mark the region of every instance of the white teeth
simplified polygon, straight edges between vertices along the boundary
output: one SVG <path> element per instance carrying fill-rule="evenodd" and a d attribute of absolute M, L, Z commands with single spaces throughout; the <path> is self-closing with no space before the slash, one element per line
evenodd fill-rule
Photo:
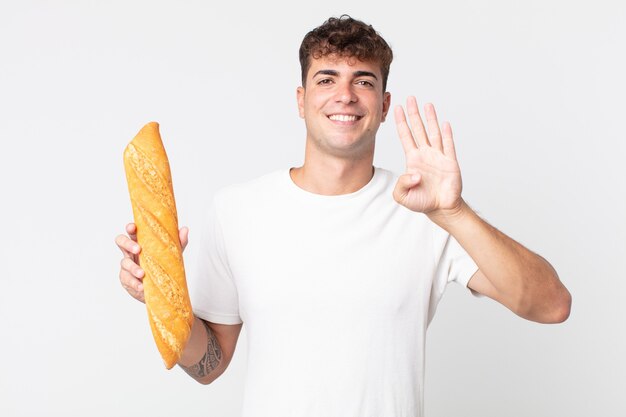
<path fill-rule="evenodd" d="M 357 120 L 357 116 L 353 115 L 348 115 L 334 114 L 329 116 L 330 119 L 336 121 L 340 121 L 344 122 L 355 121 Z"/>

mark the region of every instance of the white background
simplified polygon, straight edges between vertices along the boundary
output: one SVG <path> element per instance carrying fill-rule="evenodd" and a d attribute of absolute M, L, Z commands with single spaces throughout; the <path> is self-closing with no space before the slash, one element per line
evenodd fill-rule
<path fill-rule="evenodd" d="M 147 121 L 158 121 L 171 164 L 181 225 L 191 226 L 187 265 L 193 262 L 194 232 L 202 209 L 217 188 L 302 162 L 305 130 L 296 108 L 295 89 L 301 83 L 297 51 L 303 35 L 328 17 L 346 13 L 372 24 L 388 41 L 396 52 L 388 86 L 394 104 L 403 103 L 409 94 L 436 105 L 441 119 L 452 123 L 464 181 L 464 198 L 489 222 L 551 261 L 575 299 L 570 319 L 562 325 L 541 325 L 524 321 L 491 300 L 471 298 L 460 288 L 451 286 L 429 331 L 426 379 L 427 416 L 626 416 L 623 392 L 626 372 L 625 309 L 626 206 L 624 129 L 626 6 L 622 1 L 375 1 L 293 3 L 180 1 L 1 1 L 0 8 L 0 158 L 2 239 L 0 245 L 0 416 L 238 416 L 246 361 L 245 330 L 228 373 L 209 386 L 200 386 L 178 369 L 166 372 L 153 342 L 143 305 L 131 299 L 118 283 L 120 253 L 113 241 L 132 216 L 122 163 L 123 147 Z M 403 169 L 403 153 L 391 119 L 379 131 L 375 165 L 398 171 Z"/>

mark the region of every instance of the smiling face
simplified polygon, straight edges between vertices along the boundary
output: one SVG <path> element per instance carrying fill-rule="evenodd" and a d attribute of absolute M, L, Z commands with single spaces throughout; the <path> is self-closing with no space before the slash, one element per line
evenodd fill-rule
<path fill-rule="evenodd" d="M 327 155 L 344 158 L 361 158 L 365 155 L 373 154 L 375 137 L 380 124 L 384 121 L 390 105 L 390 94 L 383 91 L 383 84 L 380 66 L 371 62 L 362 62 L 355 58 L 337 58 L 331 55 L 312 60 L 306 79 L 306 87 L 298 87 L 297 96 L 300 117 L 304 118 L 307 130 L 307 144 L 309 148 Z"/>

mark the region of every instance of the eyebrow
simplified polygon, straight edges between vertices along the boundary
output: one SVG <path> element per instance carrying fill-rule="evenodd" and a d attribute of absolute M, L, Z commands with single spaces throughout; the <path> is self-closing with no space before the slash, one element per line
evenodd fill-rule
<path fill-rule="evenodd" d="M 316 72 L 313 76 L 313 78 L 319 75 L 325 75 L 338 76 L 339 72 L 335 70 L 326 69 Z M 359 71 L 352 72 L 354 77 L 368 76 L 378 80 L 377 76 L 373 73 L 372 72 L 359 70 Z"/>

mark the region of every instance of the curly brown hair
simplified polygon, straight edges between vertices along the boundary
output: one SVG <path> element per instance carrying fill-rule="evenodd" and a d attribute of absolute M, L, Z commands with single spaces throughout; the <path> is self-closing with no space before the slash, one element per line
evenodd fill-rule
<path fill-rule="evenodd" d="M 299 56 L 302 74 L 302 85 L 306 87 L 306 77 L 311 64 L 310 58 L 318 59 L 332 54 L 341 57 L 350 58 L 355 57 L 361 61 L 376 62 L 380 64 L 383 81 L 383 91 L 386 91 L 386 86 L 393 55 L 391 48 L 378 32 L 370 25 L 344 14 L 338 18 L 332 17 L 316 28 L 307 33 L 302 42 L 299 51 Z"/>

